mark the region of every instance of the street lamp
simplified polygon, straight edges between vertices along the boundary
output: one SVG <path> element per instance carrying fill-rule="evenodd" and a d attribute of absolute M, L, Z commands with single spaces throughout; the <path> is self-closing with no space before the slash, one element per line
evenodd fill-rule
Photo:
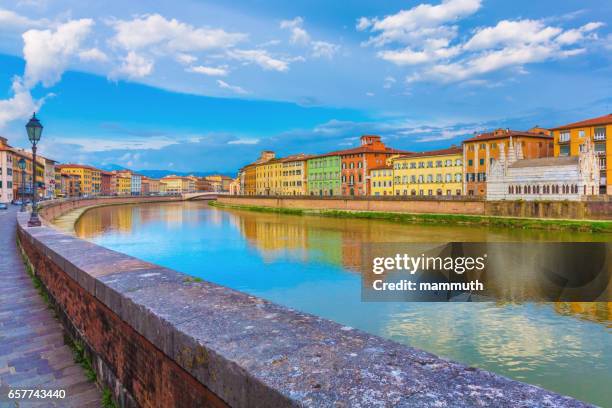
<path fill-rule="evenodd" d="M 18 166 L 21 171 L 21 206 L 20 210 L 21 212 L 25 212 L 26 208 L 25 199 L 25 183 L 26 171 L 25 173 L 26 166 L 26 162 L 24 158 L 20 158 L 18 162 Z"/>
<path fill-rule="evenodd" d="M 36 169 L 37 165 L 36 158 L 36 154 L 37 144 L 40 140 L 43 128 L 40 122 L 36 117 L 34 112 L 32 117 L 26 125 L 26 127 L 28 138 L 32 145 L 32 152 L 33 158 L 32 162 L 33 172 L 33 179 L 32 210 L 30 219 L 28 222 L 29 227 L 41 226 L 41 222 L 38 216 L 37 206 L 36 187 L 37 180 L 36 179 Z"/>

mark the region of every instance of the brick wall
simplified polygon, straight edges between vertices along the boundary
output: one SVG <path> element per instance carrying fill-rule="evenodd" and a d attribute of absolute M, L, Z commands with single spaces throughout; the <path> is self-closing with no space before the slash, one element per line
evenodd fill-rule
<path fill-rule="evenodd" d="M 61 314 L 63 322 L 70 333 L 74 334 L 78 339 L 85 342 L 94 360 L 94 364 L 99 378 L 104 378 L 123 406 L 158 407 L 226 407 L 227 405 L 200 382 L 126 323 L 115 313 L 93 296 L 48 257 L 42 256 L 32 243 L 20 233 L 20 241 L 24 250 Z"/>

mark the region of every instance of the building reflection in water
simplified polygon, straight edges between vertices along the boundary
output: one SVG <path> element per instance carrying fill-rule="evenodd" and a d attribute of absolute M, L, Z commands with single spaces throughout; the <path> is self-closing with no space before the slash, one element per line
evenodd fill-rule
<path fill-rule="evenodd" d="M 591 234 L 566 234 L 557 232 L 514 230 L 499 230 L 469 227 L 425 227 L 414 225 L 367 220 L 288 215 L 238 210 L 221 210 L 210 208 L 203 202 L 98 207 L 88 212 L 74 225 L 77 236 L 90 239 L 110 231 L 127 234 L 148 224 L 163 222 L 168 230 L 180 230 L 183 224 L 197 225 L 202 224 L 204 231 L 206 223 L 219 226 L 224 223 L 233 229 L 238 230 L 251 246 L 259 252 L 263 260 L 268 263 L 280 259 L 303 263 L 314 262 L 335 266 L 358 274 L 362 270 L 364 243 L 400 243 L 459 241 L 472 242 L 532 240 L 536 241 L 587 240 Z M 521 271 L 489 277 L 489 285 L 496 290 L 496 298 L 517 301 L 538 291 L 537 283 L 533 276 L 517 275 Z M 566 303 L 554 304 L 554 310 L 558 313 L 608 325 L 612 322 L 610 303 Z"/>

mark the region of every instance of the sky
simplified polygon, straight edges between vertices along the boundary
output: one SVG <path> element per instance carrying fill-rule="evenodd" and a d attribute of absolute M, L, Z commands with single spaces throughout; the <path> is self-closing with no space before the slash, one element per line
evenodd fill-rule
<path fill-rule="evenodd" d="M 90 2 L 59 0 L 0 0 L 0 133 L 14 146 L 27 147 L 24 125 L 35 110 L 45 127 L 39 152 L 60 162 L 81 162 L 101 167 L 117 165 L 135 169 L 235 173 L 239 167 L 256 159 L 261 150 L 273 150 L 280 156 L 297 153 L 319 153 L 357 145 L 361 134 L 380 134 L 388 145 L 416 152 L 456 145 L 472 134 L 500 127 L 525 130 L 536 125 L 550 127 L 612 112 L 612 2 L 605 0 L 524 1 L 486 0 L 352 1 L 341 2 L 317 1 L 235 0 L 229 3 L 197 0 L 147 0 Z"/>

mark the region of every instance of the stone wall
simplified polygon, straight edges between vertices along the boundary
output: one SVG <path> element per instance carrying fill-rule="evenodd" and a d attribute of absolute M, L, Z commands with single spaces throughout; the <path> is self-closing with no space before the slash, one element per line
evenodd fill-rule
<path fill-rule="evenodd" d="M 344 197 L 269 197 L 247 196 L 218 196 L 218 202 L 237 205 L 256 206 L 296 209 L 331 210 L 366 211 L 421 213 L 437 213 L 483 215 L 485 210 L 485 202 L 477 199 L 470 200 L 466 199 L 461 200 L 445 197 L 443 199 L 417 198 L 406 199 L 393 197 L 385 198 L 356 197 L 352 198 Z"/>
<path fill-rule="evenodd" d="M 81 340 L 94 358 L 94 367 L 105 383 L 109 385 L 122 406 L 162 407 L 230 406 L 237 407 L 342 406 L 503 406 L 582 407 L 587 404 L 485 371 L 469 367 L 311 315 L 297 312 L 258 298 L 207 282 L 196 282 L 185 275 L 96 245 L 62 233 L 47 226 L 27 228 L 28 213 L 19 213 L 18 218 L 18 237 L 27 257 L 49 293 L 68 331 Z M 47 204 L 41 213 L 46 217 L 59 215 L 60 209 L 95 204 L 87 200 L 80 200 L 68 205 Z M 223 267 L 220 259 L 218 264 L 202 267 Z"/>
<path fill-rule="evenodd" d="M 437 199 L 432 199 L 428 197 L 361 197 L 357 198 L 337 197 L 297 197 L 229 196 L 218 196 L 218 202 L 232 205 L 257 206 L 276 208 L 316 210 L 375 211 L 386 212 L 458 214 L 492 216 L 525 217 L 568 219 L 577 219 L 608 220 L 612 219 L 612 202 L 604 197 L 597 200 L 575 202 L 567 201 L 486 201 L 479 199 L 448 197 L 443 196 Z"/>

